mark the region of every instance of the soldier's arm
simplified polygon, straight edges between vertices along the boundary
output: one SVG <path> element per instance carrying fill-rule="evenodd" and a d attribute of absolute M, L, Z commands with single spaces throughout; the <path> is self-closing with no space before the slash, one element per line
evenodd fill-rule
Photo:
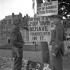
<path fill-rule="evenodd" d="M 55 42 L 56 32 L 55 28 L 53 31 L 52 29 L 51 36 L 51 42 Z"/>
<path fill-rule="evenodd" d="M 63 41 L 67 40 L 66 39 L 65 30 L 63 28 Z"/>
<path fill-rule="evenodd" d="M 16 46 L 17 47 L 22 47 L 23 45 L 23 43 L 22 42 L 18 42 L 17 39 L 17 33 L 15 32 L 14 31 L 11 35 L 11 41 L 12 45 Z"/>

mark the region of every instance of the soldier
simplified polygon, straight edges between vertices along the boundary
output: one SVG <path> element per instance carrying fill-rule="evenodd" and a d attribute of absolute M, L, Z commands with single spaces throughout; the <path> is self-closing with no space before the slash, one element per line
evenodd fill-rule
<path fill-rule="evenodd" d="M 56 26 L 54 30 L 53 29 L 51 38 L 52 42 L 52 66 L 53 66 L 52 70 L 63 70 L 62 59 L 62 57 L 64 53 L 64 45 L 63 41 L 66 39 L 64 29 L 61 22 L 62 18 L 60 15 L 54 16 L 54 19 L 53 19 Z"/>
<path fill-rule="evenodd" d="M 13 26 L 14 24 L 13 28 L 14 27 L 10 37 L 11 42 L 12 46 L 13 44 L 12 49 L 14 59 L 14 63 L 13 70 L 21 70 L 22 66 L 22 60 L 23 50 L 22 50 L 24 42 L 21 35 L 20 30 L 21 19 L 14 19 L 13 22 Z"/>

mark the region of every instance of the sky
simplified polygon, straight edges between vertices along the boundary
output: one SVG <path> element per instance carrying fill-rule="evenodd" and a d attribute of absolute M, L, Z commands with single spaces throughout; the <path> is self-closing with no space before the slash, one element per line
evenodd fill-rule
<path fill-rule="evenodd" d="M 23 16 L 27 14 L 32 17 L 34 14 L 34 12 L 32 8 L 32 3 L 33 5 L 32 0 L 0 0 L 0 20 L 4 18 L 6 18 L 4 17 L 12 14 L 12 13 L 19 14 L 20 11 L 22 13 L 22 17 Z"/>

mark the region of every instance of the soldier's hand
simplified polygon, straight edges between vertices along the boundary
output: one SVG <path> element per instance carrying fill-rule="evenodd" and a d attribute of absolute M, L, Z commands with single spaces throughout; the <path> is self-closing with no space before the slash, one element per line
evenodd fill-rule
<path fill-rule="evenodd" d="M 51 54 L 53 55 L 51 56 L 56 57 L 56 54 L 54 53 Z"/>
<path fill-rule="evenodd" d="M 56 43 L 55 48 L 58 48 L 58 45 Z"/>

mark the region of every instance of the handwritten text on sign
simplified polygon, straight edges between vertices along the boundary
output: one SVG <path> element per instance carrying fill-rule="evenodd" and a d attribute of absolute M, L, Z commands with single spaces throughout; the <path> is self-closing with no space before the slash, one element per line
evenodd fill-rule
<path fill-rule="evenodd" d="M 29 40 L 32 41 L 49 41 L 50 35 L 50 28 L 51 30 L 50 25 L 50 21 L 30 21 L 29 24 Z"/>
<path fill-rule="evenodd" d="M 50 1 L 52 2 L 43 3 L 37 6 L 37 12 L 38 16 L 46 16 L 57 15 L 58 13 L 58 1 Z"/>

